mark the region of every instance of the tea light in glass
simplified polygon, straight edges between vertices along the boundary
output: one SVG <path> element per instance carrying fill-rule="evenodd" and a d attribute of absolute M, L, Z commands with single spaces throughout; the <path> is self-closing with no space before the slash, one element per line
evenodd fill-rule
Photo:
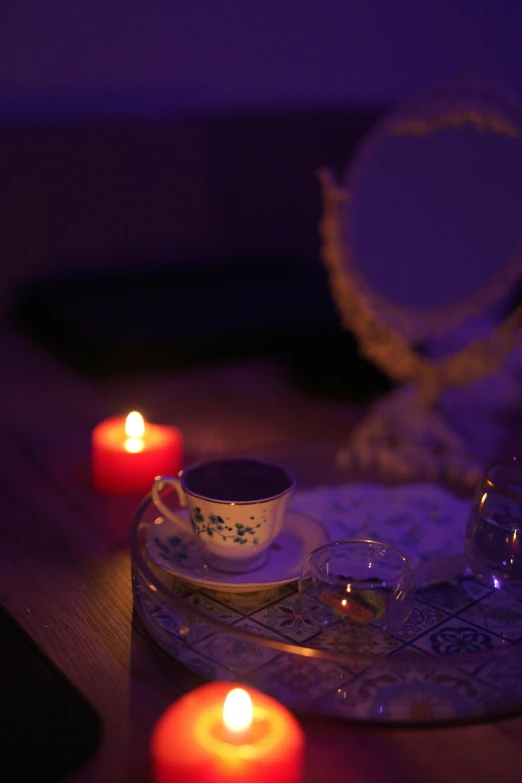
<path fill-rule="evenodd" d="M 402 626 L 411 612 L 413 576 L 410 564 L 406 555 L 393 546 L 380 542 L 368 540 L 351 539 L 331 542 L 311 552 L 304 563 L 299 580 L 299 595 L 319 627 L 343 629 L 350 636 L 355 644 L 369 643 L 380 635 L 388 635 Z"/>

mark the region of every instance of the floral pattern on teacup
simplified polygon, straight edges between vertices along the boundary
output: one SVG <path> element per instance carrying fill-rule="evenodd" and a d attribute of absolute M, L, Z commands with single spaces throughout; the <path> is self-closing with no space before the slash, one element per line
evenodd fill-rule
<path fill-rule="evenodd" d="M 259 544 L 258 534 L 257 530 L 261 527 L 261 523 L 249 525 L 243 522 L 237 522 L 230 524 L 219 515 L 211 513 L 206 519 L 200 507 L 194 507 L 190 514 L 190 520 L 193 531 L 198 537 L 204 534 L 210 537 L 218 537 L 225 541 L 231 541 L 240 545 L 248 543 L 255 546 Z M 254 517 L 249 518 L 255 521 Z"/>

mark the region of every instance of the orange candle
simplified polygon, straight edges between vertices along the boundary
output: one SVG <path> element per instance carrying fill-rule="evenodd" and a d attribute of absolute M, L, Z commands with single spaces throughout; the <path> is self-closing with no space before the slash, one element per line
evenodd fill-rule
<path fill-rule="evenodd" d="M 234 688 L 227 682 L 211 682 L 183 696 L 169 708 L 158 721 L 152 735 L 151 750 L 154 783 L 301 783 L 304 760 L 304 735 L 298 722 L 286 708 L 275 700 L 250 687 Z"/>
<path fill-rule="evenodd" d="M 93 483 L 97 491 L 109 494 L 124 494 L 143 493 L 150 490 L 154 479 L 157 475 L 176 475 L 182 467 L 183 449 L 183 435 L 176 427 L 147 423 L 140 414 L 134 411 L 127 416 L 109 418 L 99 423 L 92 432 L 92 461 Z"/>

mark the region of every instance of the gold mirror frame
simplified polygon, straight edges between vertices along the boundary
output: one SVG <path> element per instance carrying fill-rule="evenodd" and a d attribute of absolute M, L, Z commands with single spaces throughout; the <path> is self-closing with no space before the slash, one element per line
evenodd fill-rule
<path fill-rule="evenodd" d="M 461 83 L 437 89 L 386 116 L 363 144 L 353 166 L 349 168 L 345 186 L 338 184 L 330 168 L 321 168 L 318 173 L 322 188 L 323 212 L 320 224 L 321 258 L 327 270 L 332 295 L 343 325 L 356 336 L 362 354 L 377 365 L 393 380 L 402 383 L 412 382 L 418 387 L 424 407 L 432 407 L 447 387 L 466 385 L 500 369 L 507 355 L 520 338 L 518 327 L 522 318 L 522 304 L 518 305 L 505 319 L 494 327 L 488 337 L 475 339 L 456 352 L 440 357 L 431 357 L 422 353 L 415 343 L 456 328 L 468 319 L 485 312 L 486 308 L 508 294 L 522 274 L 522 250 L 509 260 L 490 284 L 468 300 L 453 306 L 425 311 L 404 308 L 386 300 L 367 285 L 358 269 L 354 251 L 347 237 L 346 222 L 351 220 L 351 198 L 366 161 L 384 134 L 405 135 L 429 134 L 444 128 L 457 128 L 469 123 L 480 132 L 494 132 L 518 138 L 522 136 L 522 113 L 515 98 L 500 86 L 473 79 L 465 79 Z"/>

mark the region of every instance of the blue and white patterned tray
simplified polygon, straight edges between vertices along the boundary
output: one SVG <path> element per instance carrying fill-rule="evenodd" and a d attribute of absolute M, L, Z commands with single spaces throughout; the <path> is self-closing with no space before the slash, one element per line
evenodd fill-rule
<path fill-rule="evenodd" d="M 243 594 L 208 590 L 175 578 L 171 587 L 183 602 L 220 621 L 221 627 L 200 622 L 187 626 L 184 616 L 160 604 L 152 592 L 140 591 L 138 611 L 146 627 L 156 640 L 177 659 L 208 678 L 247 681 L 295 708 L 355 719 L 388 722 L 429 722 L 467 720 L 518 712 L 522 698 L 522 605 L 467 577 L 454 584 L 440 584 L 418 591 L 410 618 L 395 635 L 373 642 L 363 651 L 365 658 L 351 656 L 346 649 L 346 638 L 339 627 L 321 631 L 312 607 L 303 607 L 295 583 L 268 590 Z M 292 506 L 320 518 L 331 538 L 368 537 L 393 543 L 408 554 L 414 566 L 463 549 L 468 504 L 433 484 L 389 488 L 378 486 L 323 487 L 316 490 L 297 493 Z M 331 662 L 287 653 L 258 642 L 259 637 L 339 653 Z M 233 636 L 226 628 L 247 630 L 249 637 Z"/>

